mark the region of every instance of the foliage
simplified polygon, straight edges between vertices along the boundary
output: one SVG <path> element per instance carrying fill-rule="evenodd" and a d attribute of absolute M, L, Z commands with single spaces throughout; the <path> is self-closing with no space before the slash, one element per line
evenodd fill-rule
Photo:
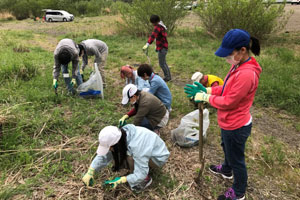
<path fill-rule="evenodd" d="M 113 2 L 109 0 L 88 0 L 90 1 L 82 0 L 25 0 L 2 0 L 1 5 L 0 11 L 9 11 L 19 20 L 25 19 L 31 17 L 40 17 L 44 14 L 43 9 L 52 9 L 65 10 L 75 15 L 76 16 L 80 15 L 95 16 L 99 15 L 103 13 L 105 8 L 109 8 Z"/>
<path fill-rule="evenodd" d="M 199 9 L 197 9 L 197 13 L 200 17 L 204 27 L 208 31 L 218 36 L 222 36 L 231 29 L 238 28 L 246 30 L 252 35 L 260 39 L 271 33 L 282 29 L 286 24 L 288 19 L 291 15 L 292 12 L 286 13 L 284 9 L 285 7 L 285 3 L 280 5 L 274 4 L 275 0 L 230 0 L 232 1 L 214 0 L 207 1 L 202 0 L 199 5 Z"/>
<path fill-rule="evenodd" d="M 178 1 L 176 0 L 163 0 L 165 1 L 157 0 L 142 0 L 144 1 L 137 0 L 133 0 L 132 4 L 121 4 L 120 10 L 121 16 L 122 14 L 123 23 L 119 24 L 120 32 L 138 36 L 143 35 L 149 35 L 153 29 L 153 25 L 149 21 L 151 15 L 155 14 L 159 16 L 164 23 L 168 29 L 168 33 L 171 34 L 175 29 L 177 20 L 181 19 L 186 15 L 186 11 L 180 8 L 176 8 Z M 186 1 L 181 1 L 183 2 L 182 5 Z"/>

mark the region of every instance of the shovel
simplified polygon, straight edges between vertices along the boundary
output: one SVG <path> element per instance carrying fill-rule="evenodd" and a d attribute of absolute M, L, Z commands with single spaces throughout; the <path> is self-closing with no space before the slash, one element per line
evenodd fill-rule
<path fill-rule="evenodd" d="M 195 181 L 198 184 L 200 184 L 201 178 L 203 174 L 205 162 L 205 159 L 203 155 L 203 109 L 204 107 L 203 102 L 199 102 L 201 103 L 198 103 L 199 115 L 199 153 L 200 167 L 198 175 Z"/>

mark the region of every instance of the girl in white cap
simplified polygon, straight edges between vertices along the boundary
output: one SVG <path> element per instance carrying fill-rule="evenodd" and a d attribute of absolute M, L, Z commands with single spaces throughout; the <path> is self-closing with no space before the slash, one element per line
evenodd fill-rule
<path fill-rule="evenodd" d="M 250 36 L 249 32 L 239 29 L 233 29 L 225 34 L 221 45 L 214 55 L 225 58 L 231 67 L 225 79 L 223 86 L 211 87 L 206 88 L 200 83 L 196 86 L 188 84 L 185 90 L 189 97 L 194 97 L 196 102 L 207 102 L 214 107 L 218 109 L 218 123 L 221 128 L 221 133 L 222 145 L 225 159 L 223 163 L 218 165 L 211 165 L 209 169 L 213 174 L 221 175 L 223 178 L 230 179 L 234 178 L 233 186 L 224 193 L 218 197 L 218 200 L 241 200 L 245 199 L 248 175 L 245 160 L 245 146 L 247 139 L 251 134 L 252 122 L 252 117 L 250 113 L 250 109 L 252 105 L 258 85 L 260 74 L 262 70 L 260 66 L 254 57 L 250 56 L 250 50 L 255 55 L 260 55 L 260 46 L 259 41 L 255 38 Z"/>
<path fill-rule="evenodd" d="M 87 172 L 82 179 L 85 185 L 92 186 L 94 182 L 94 173 L 99 171 L 113 160 L 114 160 L 114 170 L 118 171 L 127 161 L 131 174 L 126 176 L 118 177 L 112 180 L 106 180 L 103 184 L 110 185 L 114 188 L 119 184 L 128 182 L 132 190 L 138 192 L 149 186 L 152 182 L 152 178 L 148 175 L 149 171 L 149 166 L 154 168 L 161 167 L 166 163 L 170 153 L 169 152 L 163 140 L 155 133 L 143 127 L 140 127 L 129 124 L 124 126 L 120 129 L 114 126 L 108 126 L 102 129 L 99 135 L 99 145 L 97 151 L 97 155 L 93 160 Z"/>

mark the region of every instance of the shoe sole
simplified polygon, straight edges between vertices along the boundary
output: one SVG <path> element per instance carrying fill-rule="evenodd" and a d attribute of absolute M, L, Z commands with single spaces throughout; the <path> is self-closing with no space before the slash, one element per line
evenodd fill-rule
<path fill-rule="evenodd" d="M 221 175 L 224 179 L 228 179 L 229 180 L 233 178 L 233 176 L 228 177 L 230 176 L 226 176 L 221 173 L 216 172 L 212 170 L 209 168 L 209 171 L 214 174 L 217 175 Z M 243 200 L 242 198 L 241 200 Z"/>
<path fill-rule="evenodd" d="M 236 199 L 238 200 L 244 200 L 245 198 L 245 194 L 243 197 L 239 198 Z"/>

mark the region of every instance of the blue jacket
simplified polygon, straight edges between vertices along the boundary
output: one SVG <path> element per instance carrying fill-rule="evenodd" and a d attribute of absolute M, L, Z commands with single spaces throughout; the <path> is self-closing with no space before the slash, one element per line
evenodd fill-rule
<path fill-rule="evenodd" d="M 141 91 L 146 88 L 150 88 L 149 82 L 144 80 L 140 77 L 138 76 L 137 71 L 138 70 L 134 70 L 133 73 L 133 74 L 135 78 L 135 83 L 131 80 L 127 78 L 126 79 L 126 85 L 132 83 L 130 84 L 135 84 L 137 86 L 138 90 L 142 90 Z"/>
<path fill-rule="evenodd" d="M 152 73 L 149 79 L 150 88 L 149 92 L 151 93 L 161 100 L 163 104 L 167 107 L 168 111 L 171 107 L 172 99 L 172 97 L 171 93 L 167 85 L 163 79 L 159 76 L 153 73 Z"/>
<path fill-rule="evenodd" d="M 148 165 L 150 158 L 157 166 L 162 167 L 166 163 L 170 153 L 169 152 L 163 140 L 155 133 L 143 127 L 136 126 L 129 124 L 123 127 L 127 134 L 127 154 L 133 157 L 134 163 L 134 170 L 133 174 L 129 174 L 126 178 L 131 188 L 141 183 L 147 176 L 149 172 L 149 165 Z M 98 171 L 109 164 L 109 162 L 113 160 L 112 152 L 108 152 L 108 154 L 104 156 L 96 156 L 92 162 L 91 167 Z"/>

